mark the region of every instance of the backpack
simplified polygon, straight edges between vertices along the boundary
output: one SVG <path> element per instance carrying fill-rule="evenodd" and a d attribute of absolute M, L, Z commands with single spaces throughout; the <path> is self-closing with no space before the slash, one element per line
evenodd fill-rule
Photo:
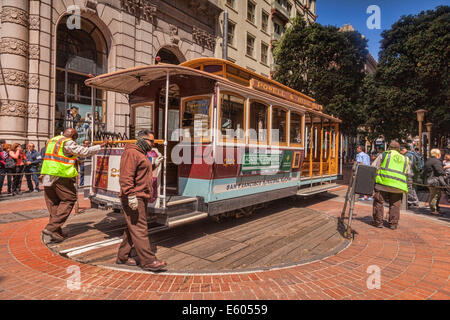
<path fill-rule="evenodd" d="M 5 168 L 8 169 L 14 168 L 16 166 L 16 162 L 15 159 L 11 158 L 8 153 L 5 159 Z"/>
<path fill-rule="evenodd" d="M 423 170 L 424 164 L 424 162 L 421 156 L 418 154 L 414 152 L 413 155 L 415 160 L 414 163 L 415 166 L 419 172 Z"/>

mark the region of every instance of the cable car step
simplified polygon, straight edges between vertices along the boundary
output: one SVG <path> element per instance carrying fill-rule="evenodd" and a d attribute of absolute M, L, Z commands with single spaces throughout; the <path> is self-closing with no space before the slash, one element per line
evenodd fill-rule
<path fill-rule="evenodd" d="M 298 190 L 297 195 L 300 196 L 308 196 L 320 193 L 325 192 L 329 190 L 337 187 L 339 185 L 336 183 L 330 183 L 332 184 L 321 185 L 315 186 L 311 188 L 303 188 Z"/>
<path fill-rule="evenodd" d="M 208 213 L 204 212 L 194 211 L 193 212 L 177 215 L 171 217 L 166 215 L 162 215 L 158 216 L 157 222 L 164 225 L 168 226 L 169 228 L 172 227 L 182 224 L 195 221 L 201 219 L 202 219 L 208 216 Z"/>

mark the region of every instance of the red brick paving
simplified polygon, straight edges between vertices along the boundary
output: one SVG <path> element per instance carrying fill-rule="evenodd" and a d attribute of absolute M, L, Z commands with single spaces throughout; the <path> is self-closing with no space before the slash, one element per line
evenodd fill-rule
<path fill-rule="evenodd" d="M 25 198 L 26 199 L 20 198 L 16 200 L 12 197 L 0 202 L 0 215 L 9 213 L 26 211 L 40 209 L 46 209 L 46 205 L 43 196 L 39 197 Z M 79 193 L 78 197 L 79 203 L 79 209 L 81 210 L 90 208 L 90 202 L 88 199 L 84 199 L 84 195 Z M 43 191 L 40 193 L 43 195 Z"/>
<path fill-rule="evenodd" d="M 379 229 L 370 226 L 371 206 L 356 205 L 357 216 L 352 225 L 357 233 L 351 245 L 336 255 L 309 264 L 278 270 L 242 274 L 210 275 L 177 275 L 136 273 L 112 270 L 78 263 L 54 254 L 42 243 L 40 237 L 41 231 L 47 222 L 47 218 L 4 224 L 0 224 L 0 299 L 187 299 L 357 299 L 450 299 L 449 273 L 450 267 L 449 246 L 450 234 L 448 224 L 408 214 L 401 215 L 399 230 L 393 231 L 387 228 Z M 323 211 L 335 216 L 339 216 L 343 203 L 335 200 L 326 200 L 307 207 Z M 67 285 L 70 275 L 65 269 L 73 264 L 81 269 L 81 290 L 68 290 Z M 381 270 L 381 288 L 369 290 L 366 284 L 368 278 L 367 267 L 377 265 Z M 44 205 L 41 198 L 21 202 L 19 207 L 30 206 L 27 201 L 33 201 L 35 207 Z M 5 210 L 4 205 L 0 203 L 0 211 Z"/>

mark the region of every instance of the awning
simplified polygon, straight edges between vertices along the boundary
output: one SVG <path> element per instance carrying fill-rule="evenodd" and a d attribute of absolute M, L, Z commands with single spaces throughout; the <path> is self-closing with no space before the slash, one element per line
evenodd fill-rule
<path fill-rule="evenodd" d="M 165 78 L 168 72 L 170 77 L 176 75 L 195 76 L 199 76 L 217 80 L 217 76 L 191 68 L 177 65 L 165 64 L 157 64 L 159 65 L 139 66 L 101 75 L 85 80 L 86 85 L 100 89 L 122 93 L 129 94 L 152 81 Z"/>

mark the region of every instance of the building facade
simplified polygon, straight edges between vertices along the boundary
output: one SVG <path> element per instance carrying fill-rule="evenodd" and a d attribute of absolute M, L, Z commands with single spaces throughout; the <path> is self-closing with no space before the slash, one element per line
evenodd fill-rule
<path fill-rule="evenodd" d="M 80 139 L 89 138 L 92 132 L 105 131 L 128 134 L 131 123 L 129 105 L 126 95 L 92 89 L 84 85 L 84 81 L 90 76 L 136 66 L 153 64 L 156 56 L 160 56 L 163 62 L 178 63 L 195 58 L 215 55 L 217 21 L 221 10 L 216 0 L 39 0 L 0 0 L 0 137 L 8 142 L 32 142 L 41 148 L 48 138 L 61 132 L 65 126 L 75 126 L 79 132 Z M 95 116 L 95 129 L 91 124 Z"/>
<path fill-rule="evenodd" d="M 32 142 L 39 148 L 43 147 L 48 138 L 61 133 L 65 127 L 75 127 L 79 133 L 79 142 L 85 139 L 98 140 L 99 133 L 110 132 L 127 137 L 133 136 L 134 118 L 126 95 L 94 89 L 84 85 L 84 81 L 89 77 L 126 68 L 154 63 L 158 55 L 162 62 L 177 64 L 187 60 L 202 57 L 222 57 L 222 33 L 224 10 L 229 14 L 229 42 L 227 59 L 260 74 L 270 77 L 273 70 L 272 45 L 281 37 L 293 16 L 302 15 L 310 22 L 316 21 L 315 0 L 81 0 L 0 0 L 0 138 L 9 142 Z"/>
<path fill-rule="evenodd" d="M 228 52 L 227 59 L 254 72 L 261 74 L 270 78 L 275 68 L 272 50 L 274 45 L 281 37 L 290 24 L 290 20 L 296 16 L 303 16 L 309 23 L 313 23 L 317 19 L 316 10 L 316 0 L 220 0 L 219 4 L 223 11 L 227 10 L 228 14 Z M 215 53 L 216 57 L 223 58 L 222 49 L 223 51 L 223 31 L 224 13 L 222 13 L 220 19 L 218 32 L 220 36 L 218 39 Z"/>

